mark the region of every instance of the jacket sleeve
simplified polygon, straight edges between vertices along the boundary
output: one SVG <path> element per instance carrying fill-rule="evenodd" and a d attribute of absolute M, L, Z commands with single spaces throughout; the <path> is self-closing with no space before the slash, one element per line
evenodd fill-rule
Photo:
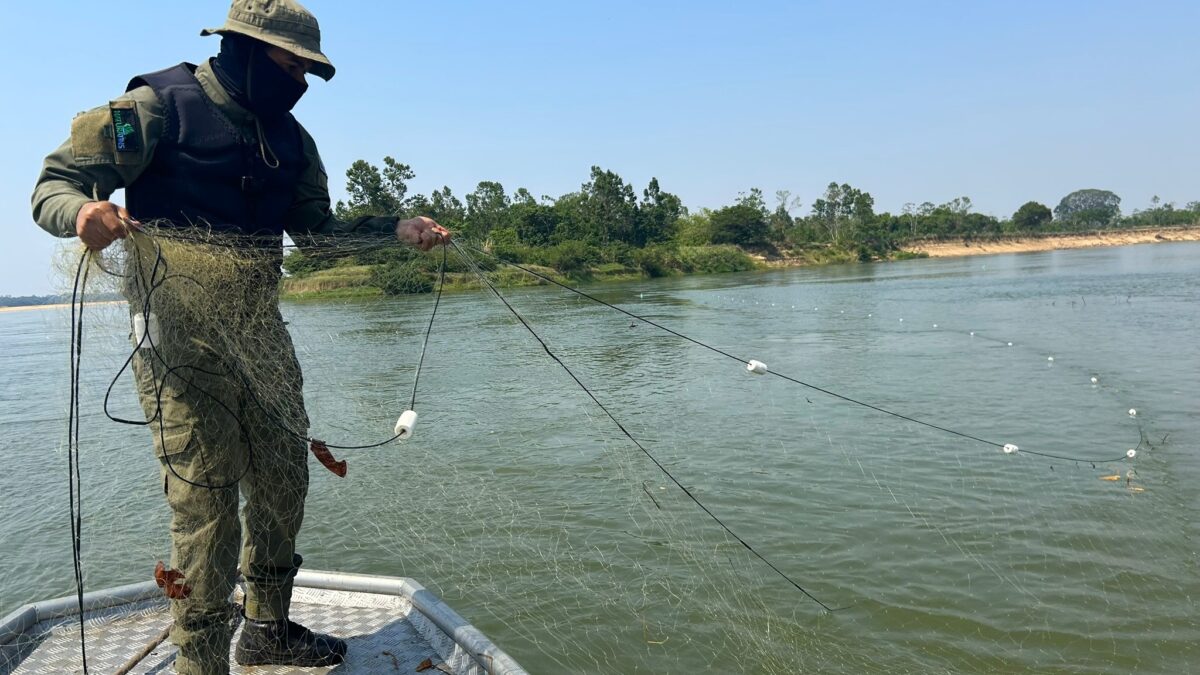
<path fill-rule="evenodd" d="M 78 211 L 88 202 L 108 199 L 114 191 L 132 183 L 147 168 L 163 130 L 162 107 L 152 88 L 143 85 L 105 105 L 79 114 L 72 121 L 70 137 L 45 159 L 32 196 L 33 220 L 49 233 L 61 237 L 75 236 Z"/>
<path fill-rule="evenodd" d="M 307 165 L 296 188 L 296 193 L 286 219 L 288 235 L 298 244 L 304 246 L 305 240 L 312 244 L 320 237 L 347 235 L 374 237 L 394 237 L 397 216 L 366 216 L 347 222 L 338 219 L 332 212 L 328 184 L 328 176 L 312 137 L 301 127 L 303 150 Z"/>

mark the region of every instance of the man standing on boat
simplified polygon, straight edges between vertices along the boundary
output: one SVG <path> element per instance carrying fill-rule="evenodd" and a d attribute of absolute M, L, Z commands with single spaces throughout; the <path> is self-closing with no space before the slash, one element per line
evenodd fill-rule
<path fill-rule="evenodd" d="M 57 237 L 78 236 L 90 250 L 101 251 L 141 222 L 155 221 L 184 229 L 200 222 L 215 231 L 281 239 L 282 235 L 395 234 L 400 240 L 426 251 L 450 234 L 429 218 L 370 217 L 343 224 L 331 215 L 326 174 L 312 139 L 289 112 L 307 89 L 307 72 L 329 81 L 336 70 L 320 48 L 320 31 L 315 17 L 293 0 L 235 0 L 224 25 L 200 34 L 222 36 L 219 55 L 198 66 L 185 64 L 133 78 L 125 95 L 74 118 L 70 139 L 47 157 L 32 199 L 35 222 Z M 229 601 L 239 565 L 246 581 L 245 624 L 234 655 L 242 665 L 327 666 L 342 662 L 347 648 L 343 640 L 314 633 L 288 619 L 293 579 L 302 560 L 294 551 L 309 481 L 305 442 L 282 430 L 267 433 L 247 471 L 222 488 L 203 482 L 214 456 L 229 464 L 247 455 L 246 440 L 202 411 L 228 392 L 198 394 L 187 387 L 165 393 L 151 365 L 139 357 L 134 363 L 142 404 L 155 432 L 155 451 L 163 465 L 164 490 L 172 510 L 172 568 L 180 574 L 186 591 L 171 594 L 175 623 L 170 636 L 180 650 L 174 667 L 183 675 L 227 674 L 233 622 Z M 299 368 L 281 317 L 265 328 L 283 348 L 261 355 L 286 376 L 285 388 L 295 391 L 289 404 L 306 431 Z M 106 200 L 118 188 L 126 188 L 127 209 Z M 268 279 L 266 296 L 273 301 L 279 278 Z M 245 499 L 244 528 L 238 518 L 239 490 Z"/>

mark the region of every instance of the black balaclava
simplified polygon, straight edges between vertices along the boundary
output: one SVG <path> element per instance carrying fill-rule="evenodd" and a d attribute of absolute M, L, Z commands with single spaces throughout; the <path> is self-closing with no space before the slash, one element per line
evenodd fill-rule
<path fill-rule="evenodd" d="M 297 81 L 267 55 L 268 45 L 252 38 L 234 33 L 223 34 L 219 54 L 212 61 L 213 70 L 219 82 L 234 101 L 262 119 L 276 118 L 290 111 L 307 90 L 307 83 Z"/>

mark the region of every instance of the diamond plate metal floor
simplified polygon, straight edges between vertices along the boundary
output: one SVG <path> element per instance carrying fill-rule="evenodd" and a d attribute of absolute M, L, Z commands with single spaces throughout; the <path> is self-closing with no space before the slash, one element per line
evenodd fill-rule
<path fill-rule="evenodd" d="M 350 647 L 346 662 L 334 668 L 238 667 L 231 658 L 232 672 L 259 675 L 290 675 L 415 673 L 426 659 L 435 667 L 426 671 L 434 675 L 443 672 L 459 675 L 485 675 L 485 669 L 405 597 L 372 593 L 296 588 L 292 604 L 292 618 L 314 630 L 346 639 Z M 85 620 L 89 670 L 93 673 L 113 673 L 159 634 L 170 623 L 166 600 L 157 598 L 86 613 Z M 77 618 L 73 616 L 38 623 L 13 642 L 0 646 L 0 675 L 82 673 Z M 168 641 L 159 646 L 131 672 L 139 674 L 172 674 L 175 649 Z"/>

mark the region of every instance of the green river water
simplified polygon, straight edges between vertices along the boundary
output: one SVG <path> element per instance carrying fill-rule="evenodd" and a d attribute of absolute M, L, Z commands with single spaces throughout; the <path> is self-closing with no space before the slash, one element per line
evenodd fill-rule
<path fill-rule="evenodd" d="M 745 366 L 554 288 L 512 289 L 504 294 L 630 432 L 727 524 L 794 580 L 839 612 L 828 614 L 730 539 L 647 459 L 491 296 L 473 291 L 444 297 L 421 380 L 416 434 L 406 443 L 346 453 L 350 474 L 339 480 L 315 464 L 300 550 L 310 568 L 412 577 L 430 588 L 534 673 L 931 673 L 1185 673 L 1200 667 L 1200 388 L 1200 244 L 1157 245 L 831 267 L 598 285 L 588 292 L 707 343 L 830 391 L 981 438 L 1084 461 L 1016 454 L 888 416 L 774 377 L 747 374 Z M 68 315 L 59 309 L 0 313 L 0 615 L 30 601 L 72 593 L 65 448 L 68 371 Z M 386 439 L 407 399 L 432 296 L 365 302 L 284 303 L 303 369 L 313 435 L 346 445 Z M 156 561 L 168 556 L 167 511 L 147 432 L 108 422 L 99 405 L 105 387 L 128 352 L 124 306 L 88 310 L 82 438 L 84 558 L 88 590 L 148 579 Z M 117 385 L 116 410 L 138 415 L 130 382 Z M 1137 447 L 1133 462 L 1109 460 Z"/>

